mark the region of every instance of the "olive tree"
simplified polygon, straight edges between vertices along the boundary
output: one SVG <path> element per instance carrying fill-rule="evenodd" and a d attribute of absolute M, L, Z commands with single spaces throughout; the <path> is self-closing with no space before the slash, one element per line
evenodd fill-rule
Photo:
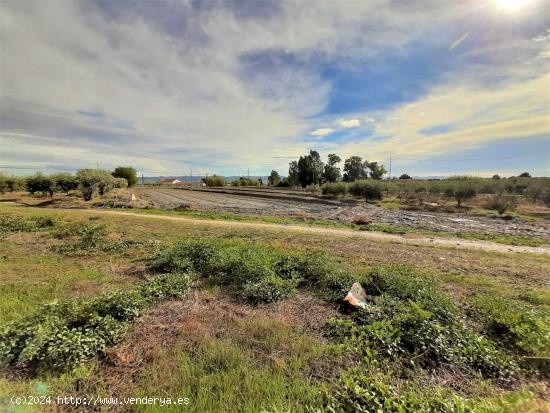
<path fill-rule="evenodd" d="M 86 202 L 92 199 L 93 195 L 96 191 L 101 195 L 105 194 L 115 186 L 115 179 L 109 171 L 92 169 L 81 169 L 76 174 L 83 197 Z"/>
<path fill-rule="evenodd" d="M 476 191 L 475 186 L 466 181 L 462 182 L 458 181 L 451 184 L 446 187 L 444 192 L 446 196 L 453 198 L 457 201 L 457 206 L 460 208 L 465 200 L 470 199 L 476 196 Z"/>
<path fill-rule="evenodd" d="M 52 177 L 43 174 L 38 172 L 31 176 L 27 177 L 25 181 L 27 190 L 32 194 L 39 192 L 45 195 L 49 194 L 52 198 L 55 191 L 55 183 Z"/>
<path fill-rule="evenodd" d="M 112 172 L 112 176 L 116 178 L 124 178 L 127 182 L 127 186 L 130 187 L 136 185 L 138 181 L 136 169 L 131 166 L 119 166 Z"/>
<path fill-rule="evenodd" d="M 365 197 L 366 202 L 369 202 L 371 200 L 378 200 L 382 199 L 382 192 L 380 184 L 372 182 L 369 180 L 359 180 L 350 185 L 349 189 L 349 193 L 355 196 Z"/>
<path fill-rule="evenodd" d="M 50 175 L 54 182 L 55 188 L 61 192 L 67 193 L 78 188 L 79 182 L 76 176 L 72 174 L 68 173 L 57 173 L 57 174 Z"/>

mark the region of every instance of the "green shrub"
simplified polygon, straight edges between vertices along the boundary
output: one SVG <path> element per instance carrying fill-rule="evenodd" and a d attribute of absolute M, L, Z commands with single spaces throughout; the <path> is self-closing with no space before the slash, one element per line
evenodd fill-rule
<path fill-rule="evenodd" d="M 192 270 L 213 284 L 228 286 L 235 295 L 256 303 L 275 300 L 292 295 L 301 283 L 305 282 L 320 286 L 329 273 L 334 272 L 334 265 L 322 254 L 313 252 L 304 254 L 284 254 L 265 247 L 242 242 L 224 242 L 216 240 L 182 240 L 154 255 L 150 260 L 149 267 L 155 270 L 176 272 Z"/>
<path fill-rule="evenodd" d="M 134 186 L 136 185 L 138 181 L 136 169 L 131 166 L 119 166 L 111 173 L 114 178 L 122 179 L 126 182 L 123 185 L 121 180 L 118 184 L 122 186 L 116 186 L 122 188 Z"/>
<path fill-rule="evenodd" d="M 29 217 L 13 214 L 8 214 L 4 215 L 0 215 L 0 239 L 11 233 L 20 232 L 36 232 L 50 229 L 56 226 L 58 222 L 57 218 L 52 216 L 35 216 Z"/>
<path fill-rule="evenodd" d="M 34 315 L 8 325 L 0 332 L 0 364 L 26 368 L 36 372 L 47 371 L 59 372 L 71 370 L 89 358 L 104 351 L 107 347 L 119 341 L 125 334 L 129 325 L 133 321 L 147 308 L 158 301 L 170 297 L 182 297 L 189 287 L 190 279 L 189 275 L 169 274 L 157 277 L 131 292 L 115 292 L 103 294 L 93 299 L 72 301 L 46 305 L 41 308 Z"/>
<path fill-rule="evenodd" d="M 53 180 L 55 187 L 57 191 L 65 193 L 69 193 L 69 192 L 77 189 L 79 184 L 77 177 L 75 175 L 68 173 L 59 173 L 51 175 L 51 179 Z"/>
<path fill-rule="evenodd" d="M 209 187 L 215 187 L 224 186 L 225 184 L 225 179 L 222 177 L 215 175 L 207 177 L 203 178 L 202 179 L 202 183 L 203 182 Z"/>
<path fill-rule="evenodd" d="M 25 180 L 24 178 L 11 175 L 7 175 L 0 172 L 0 193 L 11 192 L 19 191 L 25 189 Z"/>
<path fill-rule="evenodd" d="M 517 205 L 517 196 L 503 193 L 494 194 L 484 205 L 484 208 L 491 210 L 496 210 L 500 215 L 504 214 L 508 210 L 513 210 Z"/>
<path fill-rule="evenodd" d="M 449 363 L 457 364 L 479 372 L 484 376 L 506 382 L 518 375 L 519 368 L 513 357 L 498 348 L 495 343 L 464 327 L 461 322 L 462 313 L 450 301 L 444 294 L 440 293 L 433 278 L 417 273 L 411 268 L 393 265 L 380 267 L 372 271 L 362 283 L 368 295 L 373 297 L 370 309 L 354 312 L 354 319 L 335 323 L 334 335 L 348 347 L 364 357 L 374 353 L 393 360 L 407 360 L 413 356 L 418 364 L 424 367 Z"/>
<path fill-rule="evenodd" d="M 388 372 L 367 370 L 356 367 L 347 370 L 341 377 L 336 388 L 327 393 L 326 411 L 343 413 L 368 412 L 402 413 L 409 412 L 463 412 L 470 411 L 471 402 L 465 400 L 440 387 L 422 387 L 412 380 L 394 380 Z"/>
<path fill-rule="evenodd" d="M 365 197 L 366 202 L 373 200 L 382 200 L 382 192 L 380 183 L 375 183 L 370 180 L 360 180 L 352 183 L 349 188 L 349 193 L 355 196 L 360 197 Z"/>
<path fill-rule="evenodd" d="M 111 240 L 106 238 L 107 234 L 107 227 L 103 224 L 79 223 L 68 223 L 52 233 L 53 238 L 64 239 L 67 241 L 60 245 L 56 245 L 52 246 L 52 250 L 70 256 L 88 255 L 97 252 L 120 252 L 132 248 L 143 246 L 146 243 L 142 241 L 123 239 L 119 240 Z"/>
<path fill-rule="evenodd" d="M 499 339 L 499 341 L 512 347 L 519 349 L 529 355 L 545 357 L 550 357 L 550 311 L 547 306 L 533 306 L 517 301 L 511 301 L 503 298 L 491 297 L 480 297 L 472 301 L 472 307 L 469 313 L 483 322 L 486 330 L 492 336 Z"/>
<path fill-rule="evenodd" d="M 84 200 L 88 201 L 92 199 L 93 195 L 97 192 L 101 195 L 103 195 L 115 187 L 116 181 L 109 171 L 94 169 L 81 169 L 77 171 L 76 176 L 78 180 L 80 189 L 82 193 Z"/>
<path fill-rule="evenodd" d="M 327 195 L 332 197 L 345 196 L 348 192 L 348 185 L 344 182 L 336 182 L 332 183 L 326 183 L 322 185 L 321 190 L 321 191 L 323 195 Z"/>
<path fill-rule="evenodd" d="M 39 192 L 44 195 L 50 195 L 51 198 L 56 190 L 56 185 L 52 176 L 43 175 L 43 174 L 39 172 L 34 175 L 27 177 L 25 181 L 27 190 L 32 194 Z"/>

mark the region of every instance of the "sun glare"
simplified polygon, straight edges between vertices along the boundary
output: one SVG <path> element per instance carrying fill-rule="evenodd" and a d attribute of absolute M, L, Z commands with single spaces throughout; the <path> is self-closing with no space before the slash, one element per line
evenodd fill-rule
<path fill-rule="evenodd" d="M 496 3 L 499 8 L 507 12 L 514 12 L 518 11 L 523 8 L 528 4 L 530 0 L 495 0 Z"/>

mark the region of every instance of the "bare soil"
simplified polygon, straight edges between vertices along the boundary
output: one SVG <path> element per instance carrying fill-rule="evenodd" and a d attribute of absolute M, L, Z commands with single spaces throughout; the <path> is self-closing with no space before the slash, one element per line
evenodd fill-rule
<path fill-rule="evenodd" d="M 295 191 L 252 189 L 240 189 L 223 188 L 222 193 L 209 190 L 186 190 L 166 188 L 139 188 L 134 191 L 137 197 L 158 208 L 165 209 L 173 209 L 184 205 L 189 209 L 252 215 L 265 215 L 285 217 L 312 218 L 350 223 L 359 219 L 366 222 L 385 223 L 426 230 L 453 232 L 478 232 L 490 234 L 522 235 L 535 236 L 550 240 L 550 222 L 539 220 L 528 221 L 516 218 L 509 220 L 459 213 L 412 211 L 384 208 L 359 201 L 348 200 L 344 201 L 320 199 L 312 196 L 301 195 Z"/>

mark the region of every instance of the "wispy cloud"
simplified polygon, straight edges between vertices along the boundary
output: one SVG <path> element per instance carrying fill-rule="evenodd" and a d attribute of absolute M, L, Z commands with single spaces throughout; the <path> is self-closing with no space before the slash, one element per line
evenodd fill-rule
<path fill-rule="evenodd" d="M 126 162 L 148 171 L 182 172 L 193 165 L 233 174 L 245 165 L 259 170 L 286 169 L 287 158 L 308 150 L 313 135 L 320 148 L 347 154 L 367 152 L 378 158 L 388 153 L 435 151 L 449 154 L 457 145 L 470 146 L 548 132 L 547 87 L 548 49 L 544 2 L 535 2 L 529 20 L 519 22 L 490 13 L 492 0 L 473 2 L 395 2 L 388 0 L 336 2 L 283 0 L 279 2 L 137 1 L 7 1 L 0 2 L 0 47 L 0 156 L 2 164 L 17 165 L 71 164 L 85 166 L 97 162 L 108 168 Z M 453 126 L 443 133 L 424 135 L 419 132 L 443 124 Z M 348 134 L 354 138 L 331 143 L 334 134 Z M 335 103 L 354 101 L 352 109 Z"/>

